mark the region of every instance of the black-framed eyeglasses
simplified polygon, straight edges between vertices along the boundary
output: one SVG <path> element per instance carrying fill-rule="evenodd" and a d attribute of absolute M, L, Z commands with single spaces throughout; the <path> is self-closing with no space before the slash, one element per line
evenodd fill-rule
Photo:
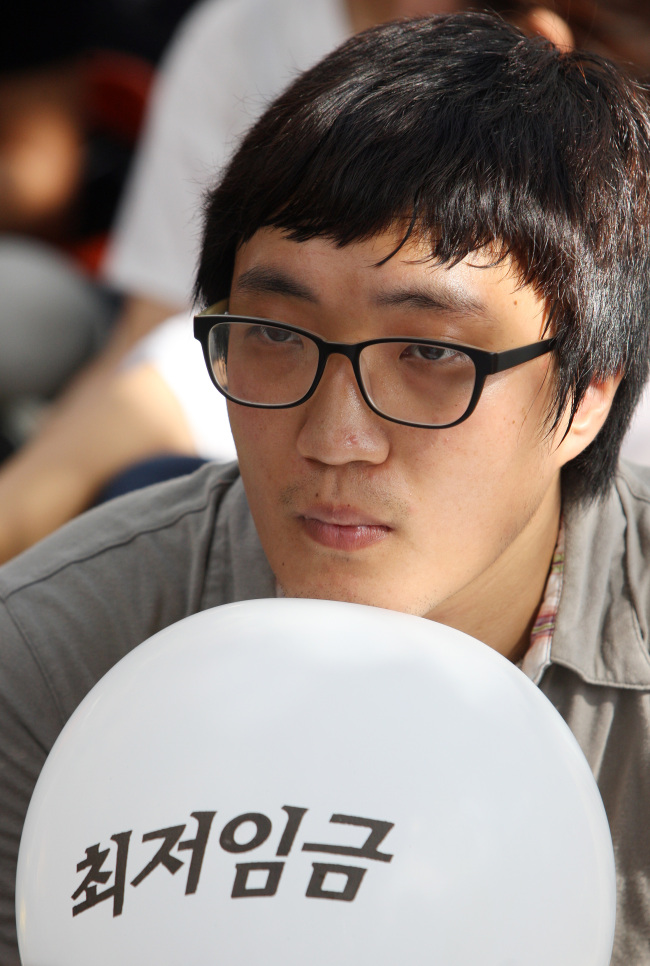
<path fill-rule="evenodd" d="M 272 409 L 292 408 L 308 400 L 316 390 L 330 355 L 341 354 L 350 360 L 361 394 L 371 410 L 387 420 L 408 426 L 434 429 L 455 426 L 469 417 L 475 409 L 488 376 L 515 367 L 552 351 L 556 339 L 551 338 L 501 352 L 492 352 L 470 346 L 437 340 L 394 337 L 349 344 L 328 341 L 298 327 L 267 319 L 227 314 L 227 300 L 212 306 L 194 317 L 194 336 L 201 343 L 208 372 L 216 388 L 228 399 L 243 406 Z"/>

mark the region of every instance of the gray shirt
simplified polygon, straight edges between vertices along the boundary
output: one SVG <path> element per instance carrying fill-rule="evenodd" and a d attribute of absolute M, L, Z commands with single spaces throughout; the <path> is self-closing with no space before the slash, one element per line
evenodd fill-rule
<path fill-rule="evenodd" d="M 19 838 L 30 795 L 47 753 L 67 719 L 97 680 L 134 646 L 169 624 L 208 607 L 239 600 L 275 596 L 275 580 L 260 545 L 236 466 L 209 465 L 191 476 L 127 496 L 83 516 L 0 570 L 0 635 L 2 659 L 0 693 L 0 964 L 17 966 L 13 890 Z M 650 797 L 650 568 L 650 480 L 627 468 L 620 473 L 609 498 L 585 510 L 566 504 L 566 553 L 563 587 L 551 651 L 551 663 L 539 685 L 570 724 L 590 763 L 603 795 L 615 844 L 618 878 L 618 904 L 614 966 L 650 966 L 650 837 L 645 816 Z"/>

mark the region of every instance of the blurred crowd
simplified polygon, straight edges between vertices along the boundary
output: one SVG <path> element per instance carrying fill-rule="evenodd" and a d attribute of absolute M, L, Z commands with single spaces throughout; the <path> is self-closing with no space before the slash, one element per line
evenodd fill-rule
<path fill-rule="evenodd" d="M 643 0 L 376 0 L 103 0 L 56 5 L 49 0 L 26 0 L 15 11 L 17 24 L 0 38 L 0 412 L 0 561 L 13 556 L 98 500 L 190 469 L 203 459 L 231 459 L 235 456 L 224 401 L 208 381 L 198 345 L 191 337 L 193 271 L 200 240 L 201 199 L 244 131 L 290 79 L 353 33 L 388 19 L 473 8 L 493 10 L 562 47 L 580 46 L 617 59 L 643 80 L 650 78 L 650 9 Z M 623 453 L 638 462 L 650 462 L 650 402 L 641 406 Z"/>

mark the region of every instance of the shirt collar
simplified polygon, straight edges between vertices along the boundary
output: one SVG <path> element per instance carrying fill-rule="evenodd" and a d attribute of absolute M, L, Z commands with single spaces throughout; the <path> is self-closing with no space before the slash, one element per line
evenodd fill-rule
<path fill-rule="evenodd" d="M 530 646 L 519 665 L 521 669 L 535 684 L 539 683 L 544 672 L 551 662 L 551 648 L 563 583 L 564 567 L 565 533 L 564 519 L 562 517 L 560 524 L 555 550 L 546 583 L 543 600 L 530 635 Z"/>

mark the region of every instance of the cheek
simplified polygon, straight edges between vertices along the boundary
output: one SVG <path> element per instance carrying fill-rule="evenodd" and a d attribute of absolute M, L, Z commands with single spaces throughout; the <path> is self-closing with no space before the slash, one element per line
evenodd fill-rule
<path fill-rule="evenodd" d="M 238 452 L 243 455 L 250 446 L 253 438 L 257 439 L 262 436 L 259 421 L 260 411 L 241 406 L 228 401 L 227 406 L 230 425 Z"/>
<path fill-rule="evenodd" d="M 493 441 L 493 448 L 516 461 L 547 461 L 552 451 L 552 447 L 547 429 L 547 415 L 551 409 L 553 388 L 546 364 L 533 362 L 494 377 L 486 384 L 477 409 L 470 419 L 471 426 L 486 439 Z"/>
<path fill-rule="evenodd" d="M 530 394 L 524 399 L 505 401 L 499 392 L 485 394 L 476 410 L 468 420 L 448 430 L 411 431 L 420 435 L 403 448 L 397 444 L 393 451 L 394 459 L 407 469 L 411 493 L 422 511 L 441 516 L 448 513 L 471 529 L 488 526 L 493 520 L 499 527 L 517 505 L 525 510 L 538 502 L 559 470 L 554 457 L 551 443 L 545 436 L 543 417 L 545 411 Z"/>
<path fill-rule="evenodd" d="M 242 472 L 248 480 L 265 484 L 261 489 L 268 490 L 270 485 L 288 471 L 296 451 L 295 440 L 299 430 L 296 410 L 285 410 L 267 411 L 245 407 L 229 402 L 228 411 L 232 431 Z"/>
<path fill-rule="evenodd" d="M 418 570 L 436 575 L 441 587 L 464 585 L 495 562 L 529 524 L 555 492 L 554 478 L 541 446 L 520 446 L 519 428 L 508 419 L 500 430 L 493 418 L 484 422 L 478 420 L 461 435 L 462 425 L 439 435 L 439 439 L 410 463 L 407 498 L 411 511 L 409 524 L 404 534 L 405 542 L 410 552 L 409 567 L 416 558 Z"/>

